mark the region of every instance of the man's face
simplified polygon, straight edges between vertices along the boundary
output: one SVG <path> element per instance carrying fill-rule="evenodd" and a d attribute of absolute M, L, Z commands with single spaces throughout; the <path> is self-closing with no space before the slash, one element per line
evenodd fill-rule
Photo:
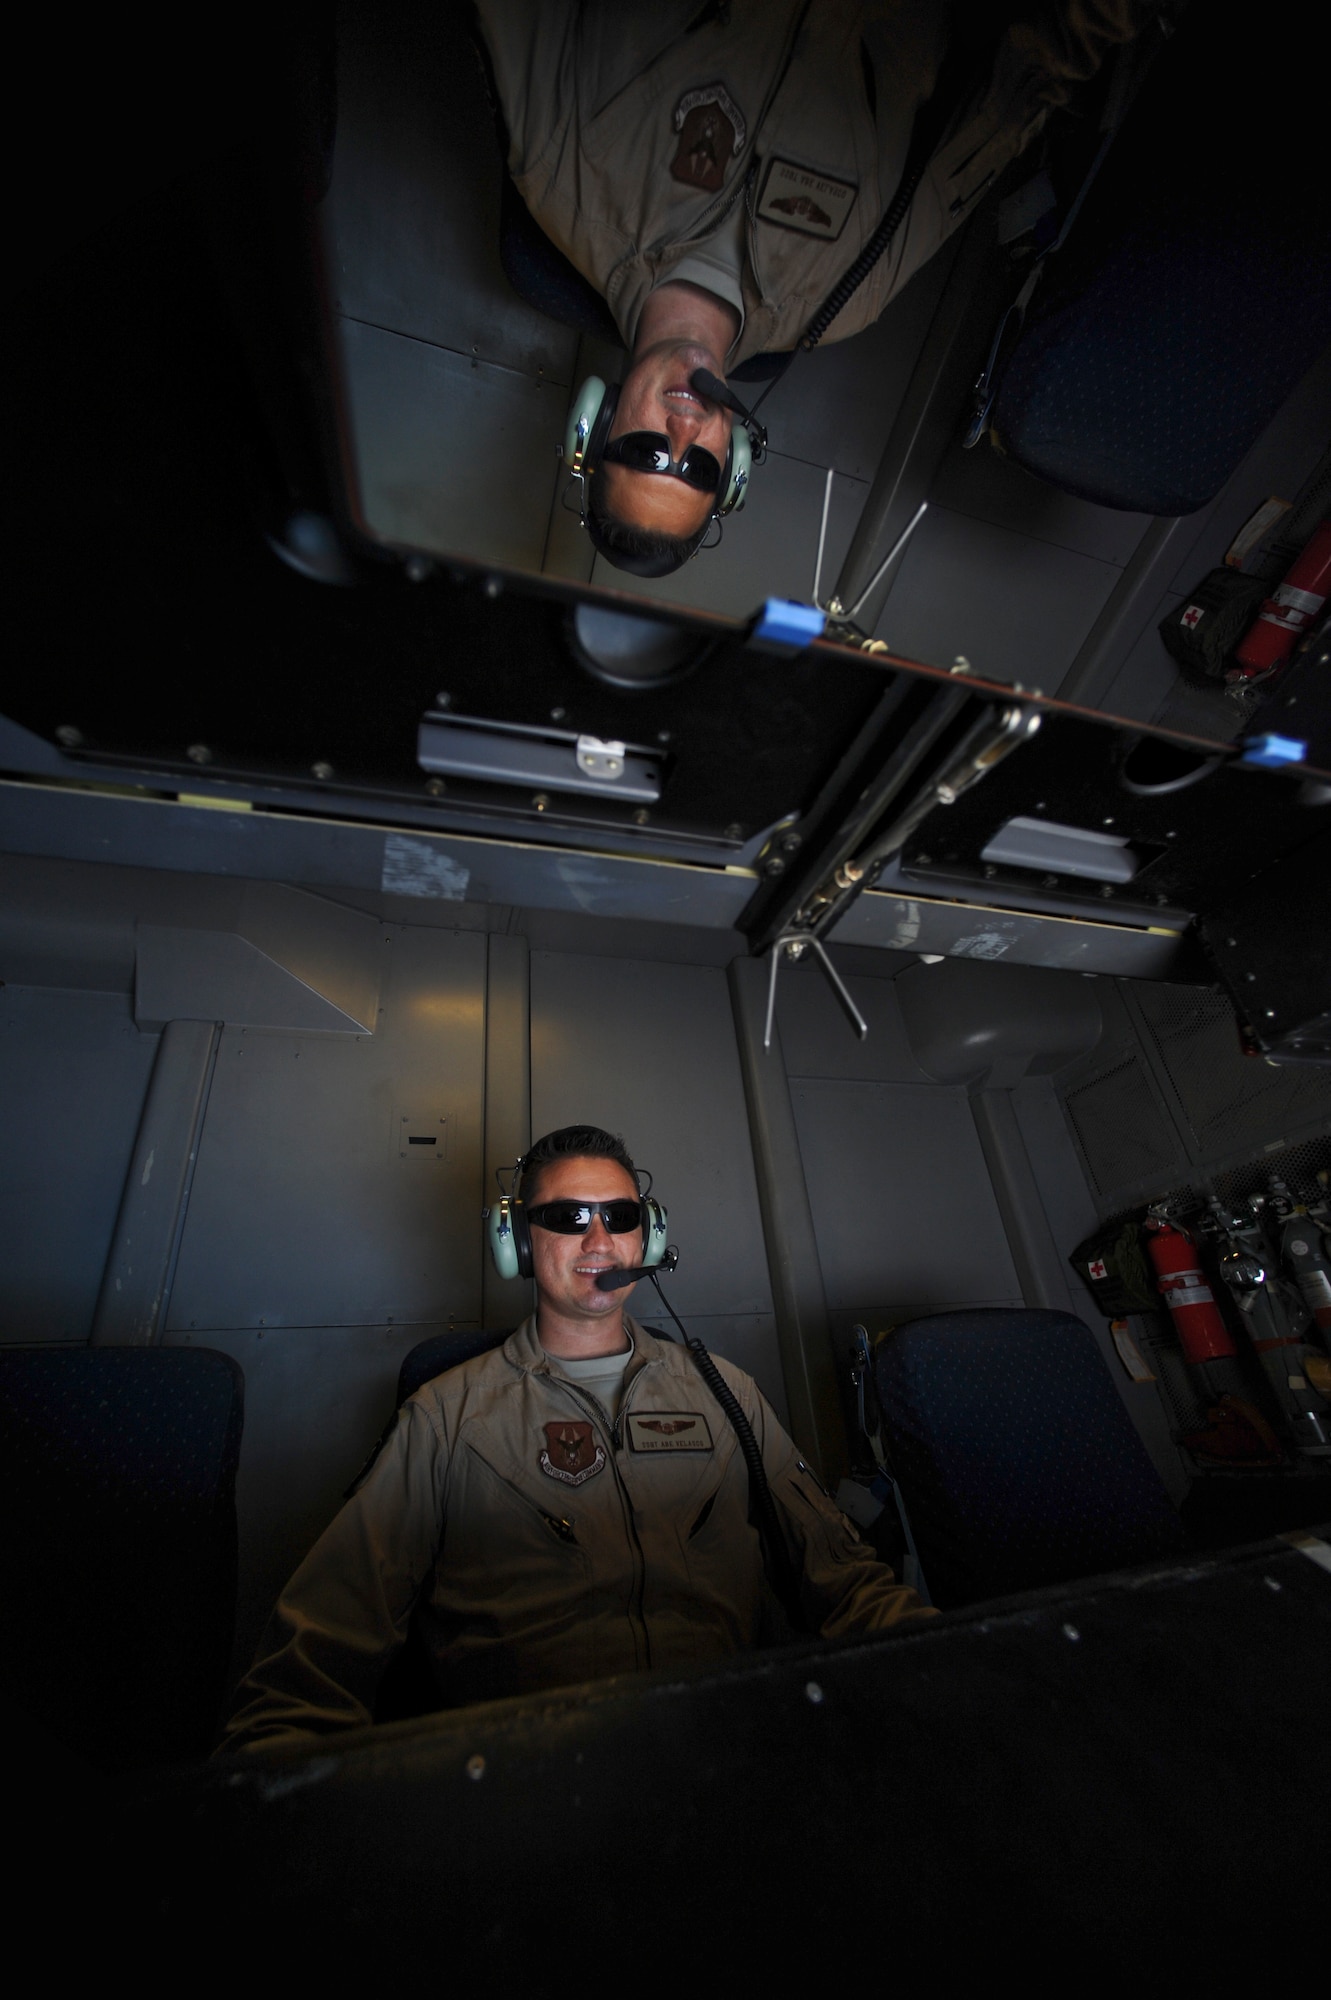
<path fill-rule="evenodd" d="M 623 1304 L 625 1292 L 598 1291 L 594 1280 L 601 1270 L 632 1267 L 641 1261 L 642 1238 L 639 1230 L 611 1236 L 598 1213 L 584 1235 L 563 1235 L 532 1225 L 531 1232 L 533 1271 L 540 1300 L 564 1316 L 597 1320 L 617 1311 Z M 553 1200 L 573 1199 L 595 1202 L 623 1199 L 639 1200 L 638 1189 L 631 1175 L 613 1160 L 572 1157 L 544 1166 L 525 1203 L 530 1208 Z"/>
<path fill-rule="evenodd" d="M 730 440 L 731 417 L 722 407 L 698 396 L 688 383 L 692 370 L 705 367 L 719 374 L 716 358 L 704 347 L 675 339 L 656 343 L 635 357 L 623 383 L 610 438 L 632 431 L 663 432 L 669 440 L 672 458 L 679 461 L 690 442 L 704 446 L 724 468 Z M 613 464 L 596 470 L 606 505 L 615 518 L 634 527 L 682 537 L 698 532 L 718 503 L 721 495 L 703 493 L 675 475 L 638 472 Z"/>

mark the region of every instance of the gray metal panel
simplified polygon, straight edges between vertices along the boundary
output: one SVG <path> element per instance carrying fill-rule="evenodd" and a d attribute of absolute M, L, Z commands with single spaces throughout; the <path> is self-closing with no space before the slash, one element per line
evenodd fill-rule
<path fill-rule="evenodd" d="M 163 1029 L 125 1184 L 91 1333 L 91 1345 L 152 1345 L 159 1339 L 168 1311 L 176 1258 L 187 1210 L 220 1035 L 219 1026 L 213 1021 L 173 1020 Z"/>
<path fill-rule="evenodd" d="M 155 1026 L 175 1020 L 216 1020 L 253 1027 L 283 1028 L 310 1033 L 361 1034 L 374 1028 L 373 1010 L 368 1021 L 355 1021 L 244 938 L 227 931 L 140 925 L 136 940 L 135 1016 L 140 1025 Z"/>
<path fill-rule="evenodd" d="M 266 813 L 219 811 L 170 802 L 72 792 L 0 779 L 0 845 L 18 854 L 94 860 L 150 869 L 303 883 L 316 890 L 366 889 L 435 902 L 514 905 L 729 928 L 751 897 L 757 878 L 753 872 L 451 834 Z"/>
<path fill-rule="evenodd" d="M 981 675 L 1053 691 L 1121 574 L 1115 565 L 938 507 L 931 507 L 902 559 L 896 581 L 875 630 L 898 653 L 943 666 L 963 654 Z"/>
<path fill-rule="evenodd" d="M 963 451 L 957 443 L 944 456 L 930 494 L 930 504 L 1023 535 L 1041 542 L 1123 567 L 1135 552 L 1151 516 L 1098 506 L 1060 491 L 994 450 L 987 440 L 972 451 Z"/>
<path fill-rule="evenodd" d="M 789 375 L 773 390 L 760 415 L 769 426 L 774 447 L 785 456 L 826 467 L 865 483 L 873 478 L 954 261 L 959 239 L 955 237 L 916 273 L 878 321 L 851 339 L 830 341 L 793 361 Z M 747 393 L 750 402 L 762 391 L 758 383 Z M 837 572 L 832 568 L 828 589 Z"/>
<path fill-rule="evenodd" d="M 965 903 L 871 892 L 859 896 L 836 926 L 835 939 L 840 944 L 879 945 L 896 953 L 902 950 L 1080 972 L 1119 974 L 1143 979 L 1166 978 L 1180 950 L 1180 933 L 1163 927 L 1142 928 Z"/>
<path fill-rule="evenodd" d="M 530 1014 L 530 975 L 528 942 L 522 936 L 490 935 L 487 944 L 484 1177 L 481 1205 L 493 1205 L 499 1194 L 498 1170 L 510 1170 L 531 1145 Z M 500 1279 L 487 1248 L 482 1257 L 483 1323 L 491 1329 L 519 1322 L 531 1309 L 532 1289 L 529 1281 Z"/>
<path fill-rule="evenodd" d="M 686 1320 L 691 1312 L 731 1315 L 767 1314 L 772 1308 L 741 1078 L 724 973 L 716 969 L 536 952 L 532 954 L 532 1137 L 571 1122 L 591 1122 L 622 1133 L 634 1158 L 655 1176 L 655 1188 L 669 1209 L 670 1237 L 681 1249 L 679 1275 L 668 1281 L 673 1304 Z M 644 1284 L 631 1297 L 630 1310 L 647 1315 L 656 1295 Z"/>
<path fill-rule="evenodd" d="M 1021 1304 L 1020 1290 L 964 1089 L 796 1078 L 791 1091 L 829 1308 L 837 1309 L 876 1299 L 881 1309 L 906 1303 L 938 1311 L 946 1303 Z"/>
<path fill-rule="evenodd" d="M 4 1143 L 0 1155 L 0 1341 L 83 1341 L 88 1338 L 158 1040 L 136 1031 L 125 996 L 119 994 L 29 989 L 10 984 L 0 990 L 0 1100 L 4 1107 Z"/>
<path fill-rule="evenodd" d="M 811 595 L 827 468 L 773 452 L 753 477 L 745 509 L 725 524 L 721 546 L 703 551 L 673 575 L 657 579 L 636 578 L 614 568 L 598 555 L 593 572 L 593 583 L 641 597 L 743 618 L 770 596 L 807 600 Z M 839 474 L 834 480 L 823 573 L 824 595 L 829 594 L 860 512 L 868 486 Z"/>
<path fill-rule="evenodd" d="M 930 1079 L 913 1057 L 893 977 L 846 976 L 846 983 L 870 1030 L 862 1041 L 850 1026 L 829 985 L 816 965 L 806 960 L 794 966 L 783 965 L 779 973 L 777 1015 L 786 1067 L 792 1079 L 799 1077 L 859 1079 L 867 1081 L 925 1083 Z"/>
<path fill-rule="evenodd" d="M 356 1039 L 227 1029 L 219 1054 L 170 1312 L 172 1330 L 480 1319 L 480 1209 L 485 941 L 478 935 L 404 928 L 381 948 L 393 958 L 378 1034 Z M 399 1146 L 402 1117 L 447 1121 L 447 1140 L 423 1167 Z"/>
<path fill-rule="evenodd" d="M 483 359 L 567 383 L 578 336 L 523 303 L 506 283 L 499 260 L 499 200 L 503 169 L 495 127 L 468 37 L 465 8 L 419 5 L 338 9 L 338 124 L 332 185 L 326 207 L 337 301 L 344 313 Z"/>
<path fill-rule="evenodd" d="M 372 1028 L 376 1019 L 382 967 L 381 933 L 377 922 L 326 898 L 278 883 L 252 883 L 244 887 L 238 929 L 255 946 L 356 1023 Z"/>
<path fill-rule="evenodd" d="M 379 539 L 442 554 L 539 570 L 543 556 L 565 403 L 564 388 L 356 321 L 342 321 L 342 339 L 362 502 L 367 526 Z"/>
<path fill-rule="evenodd" d="M 771 1048 L 764 1048 L 765 984 L 762 967 L 753 960 L 736 959 L 729 969 L 729 983 L 755 1162 L 759 1198 L 775 1307 L 775 1323 L 794 1434 L 829 1483 L 848 1466 L 847 1443 L 837 1397 L 823 1279 L 778 1029 L 773 1032 Z"/>

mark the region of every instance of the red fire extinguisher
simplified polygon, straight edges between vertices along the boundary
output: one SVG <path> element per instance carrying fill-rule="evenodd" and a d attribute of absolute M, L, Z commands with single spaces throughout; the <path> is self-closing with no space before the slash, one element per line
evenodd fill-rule
<path fill-rule="evenodd" d="M 1148 1253 L 1156 1273 L 1157 1286 L 1172 1317 L 1185 1360 L 1195 1365 L 1236 1355 L 1236 1348 L 1200 1266 L 1196 1245 L 1186 1231 L 1160 1217 L 1147 1216 L 1146 1223 Z"/>
<path fill-rule="evenodd" d="M 1262 603 L 1256 619 L 1234 654 L 1235 665 L 1225 676 L 1232 684 L 1269 673 L 1287 658 L 1300 635 L 1321 610 L 1331 589 L 1331 520 L 1320 525 L 1275 592 Z"/>

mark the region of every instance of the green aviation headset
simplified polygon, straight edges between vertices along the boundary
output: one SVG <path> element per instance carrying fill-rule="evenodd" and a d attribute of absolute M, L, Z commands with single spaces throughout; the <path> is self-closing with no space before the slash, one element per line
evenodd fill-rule
<path fill-rule="evenodd" d="M 571 408 L 564 441 L 563 461 L 576 480 L 583 481 L 598 464 L 609 440 L 622 385 L 612 384 L 608 389 L 602 378 L 593 375 L 584 381 Z M 753 461 L 750 433 L 742 421 L 732 418 L 730 441 L 712 510 L 694 539 L 692 553 L 701 545 L 712 523 L 740 510 L 745 502 Z M 667 574 L 677 566 L 671 558 L 636 556 L 602 549 L 596 519 L 584 505 L 581 518 L 594 543 L 616 566 L 643 577 Z"/>
<path fill-rule="evenodd" d="M 529 1278 L 534 1274 L 530 1228 L 525 1204 L 518 1193 L 525 1157 L 515 1163 L 510 1191 L 484 1213 L 491 1256 L 498 1275 L 505 1279 Z M 642 1252 L 641 1263 L 645 1269 L 661 1265 L 667 1247 L 667 1210 L 649 1192 L 640 1195 Z"/>

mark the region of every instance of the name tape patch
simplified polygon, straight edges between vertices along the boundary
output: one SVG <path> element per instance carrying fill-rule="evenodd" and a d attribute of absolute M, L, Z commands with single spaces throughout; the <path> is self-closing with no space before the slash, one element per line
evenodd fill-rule
<path fill-rule="evenodd" d="M 627 1415 L 626 1423 L 630 1449 L 636 1452 L 712 1451 L 713 1442 L 706 1418 L 699 1412 L 658 1412 L 647 1415 L 635 1413 Z"/>
<path fill-rule="evenodd" d="M 779 226 L 827 240 L 839 237 L 858 193 L 857 183 L 842 181 L 775 156 L 769 161 L 757 210 L 758 217 Z"/>

